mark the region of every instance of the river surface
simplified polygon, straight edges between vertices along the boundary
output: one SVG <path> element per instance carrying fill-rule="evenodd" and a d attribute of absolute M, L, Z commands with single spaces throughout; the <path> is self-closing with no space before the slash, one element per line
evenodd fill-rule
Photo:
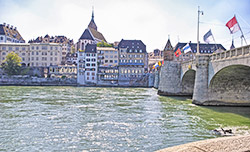
<path fill-rule="evenodd" d="M 64 87 L 32 87 L 2 86 L 0 89 L 0 151 L 152 151 L 189 142 L 218 137 L 211 130 L 222 127 L 227 128 L 232 128 L 236 134 L 245 134 L 249 132 L 250 124 L 250 108 L 210 107 L 201 107 L 191 104 L 191 99 L 179 98 L 170 98 L 157 95 L 157 90 L 146 88 L 120 88 Z"/>

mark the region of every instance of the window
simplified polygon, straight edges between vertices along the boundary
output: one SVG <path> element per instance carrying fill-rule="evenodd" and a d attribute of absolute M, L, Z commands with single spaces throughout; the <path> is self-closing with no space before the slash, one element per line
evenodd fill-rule
<path fill-rule="evenodd" d="M 97 60 L 95 59 L 91 59 L 92 62 L 95 62 Z"/>
<path fill-rule="evenodd" d="M 53 57 L 50 57 L 50 60 L 53 61 Z"/>
<path fill-rule="evenodd" d="M 36 57 L 36 60 L 39 60 L 39 57 Z"/>
<path fill-rule="evenodd" d="M 22 53 L 23 57 L 25 54 L 26 53 Z"/>
<path fill-rule="evenodd" d="M 108 60 L 105 60 L 105 63 L 108 63 Z"/>
<path fill-rule="evenodd" d="M 6 53 L 4 52 L 2 52 L 2 55 L 6 55 Z"/>
<path fill-rule="evenodd" d="M 25 49 L 25 47 L 22 47 L 23 52 Z"/>
<path fill-rule="evenodd" d="M 22 61 L 25 61 L 25 58 L 22 58 Z"/>
<path fill-rule="evenodd" d="M 6 47 L 2 47 L 2 50 L 6 50 Z"/>
<path fill-rule="evenodd" d="M 113 63 L 113 60 L 110 60 L 110 63 Z"/>
<path fill-rule="evenodd" d="M 86 66 L 90 66 L 89 62 L 88 64 L 87 62 Z"/>
<path fill-rule="evenodd" d="M 87 71 L 87 75 L 90 75 L 89 71 L 88 73 Z"/>
<path fill-rule="evenodd" d="M 55 57 L 55 61 L 57 61 L 57 57 Z"/>
<path fill-rule="evenodd" d="M 92 76 L 95 76 L 95 73 L 93 71 Z"/>
<path fill-rule="evenodd" d="M 92 76 L 92 80 L 95 80 L 94 76 L 93 78 Z"/>
<path fill-rule="evenodd" d="M 36 49 L 39 50 L 39 47 L 37 45 Z"/>
<path fill-rule="evenodd" d="M 91 60 L 88 58 L 85 60 L 88 62 Z"/>
<path fill-rule="evenodd" d="M 50 52 L 50 55 L 53 55 L 53 52 Z"/>
<path fill-rule="evenodd" d="M 0 37 L 0 40 L 3 40 L 3 37 Z"/>
<path fill-rule="evenodd" d="M 114 63 L 118 63 L 118 61 L 116 60 L 114 60 Z"/>
<path fill-rule="evenodd" d="M 12 47 L 9 47 L 9 50 L 12 50 Z"/>
<path fill-rule="evenodd" d="M 34 52 L 32 50 L 32 55 L 34 55 Z"/>
<path fill-rule="evenodd" d="M 92 66 L 93 66 L 97 65 L 93 63 Z"/>
<path fill-rule="evenodd" d="M 36 52 L 36 55 L 39 55 L 39 52 Z"/>
<path fill-rule="evenodd" d="M 110 55 L 110 58 L 113 58 L 113 55 Z"/>
<path fill-rule="evenodd" d="M 57 55 L 57 52 L 55 52 L 55 55 Z"/>
<path fill-rule="evenodd" d="M 34 46 L 32 46 L 31 49 L 34 50 Z"/>
<path fill-rule="evenodd" d="M 16 50 L 19 50 L 19 47 L 16 47 Z"/>
<path fill-rule="evenodd" d="M 89 77 L 87 77 L 87 80 L 89 80 Z"/>

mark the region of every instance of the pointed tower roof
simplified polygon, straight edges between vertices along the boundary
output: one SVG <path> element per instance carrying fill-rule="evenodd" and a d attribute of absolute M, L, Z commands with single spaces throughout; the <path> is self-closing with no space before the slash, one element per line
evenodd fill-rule
<path fill-rule="evenodd" d="M 92 17 L 90 22 L 88 26 L 88 28 L 92 28 L 96 30 L 97 32 L 97 27 L 94 21 L 94 8 L 92 11 Z"/>
<path fill-rule="evenodd" d="M 164 51 L 172 51 L 173 49 L 172 45 L 171 44 L 171 43 L 169 38 L 164 49 Z"/>
<path fill-rule="evenodd" d="M 234 40 L 232 40 L 232 44 L 230 48 L 230 49 L 234 49 L 235 48 L 234 44 Z"/>

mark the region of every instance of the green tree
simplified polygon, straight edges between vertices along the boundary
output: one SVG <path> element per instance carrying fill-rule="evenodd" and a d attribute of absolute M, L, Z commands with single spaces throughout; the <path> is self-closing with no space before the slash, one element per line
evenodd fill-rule
<path fill-rule="evenodd" d="M 19 55 L 13 52 L 9 53 L 6 57 L 6 58 L 3 62 L 3 63 L 2 67 L 5 72 L 9 75 L 16 75 L 20 73 L 21 65 L 22 60 L 21 57 L 17 56 Z"/>
<path fill-rule="evenodd" d="M 97 43 L 97 47 L 113 47 L 113 45 L 111 44 L 109 44 L 103 41 Z"/>

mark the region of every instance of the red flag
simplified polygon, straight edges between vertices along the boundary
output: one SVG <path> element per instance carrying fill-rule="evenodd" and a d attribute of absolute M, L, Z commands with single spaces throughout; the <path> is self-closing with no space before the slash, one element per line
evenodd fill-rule
<path fill-rule="evenodd" d="M 226 25 L 229 29 L 231 34 L 232 34 L 240 30 L 240 28 L 235 16 L 233 18 L 226 23 Z"/>
<path fill-rule="evenodd" d="M 181 55 L 181 51 L 179 47 L 175 52 L 174 52 L 176 57 L 179 57 Z"/>

